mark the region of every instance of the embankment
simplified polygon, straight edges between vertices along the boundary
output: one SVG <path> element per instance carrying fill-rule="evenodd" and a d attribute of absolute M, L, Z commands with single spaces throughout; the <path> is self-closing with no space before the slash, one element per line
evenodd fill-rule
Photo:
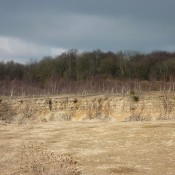
<path fill-rule="evenodd" d="M 154 94 L 155 95 L 149 94 L 151 95 L 139 95 L 117 96 L 108 95 L 88 96 L 62 96 L 30 98 L 10 98 L 0 97 L 0 120 L 6 122 L 13 122 L 22 123 L 28 121 L 39 121 L 46 122 L 52 120 L 61 120 L 59 121 L 68 120 L 74 121 L 93 120 L 120 121 L 147 121 L 152 120 L 171 119 L 175 119 L 175 94 L 162 95 Z"/>

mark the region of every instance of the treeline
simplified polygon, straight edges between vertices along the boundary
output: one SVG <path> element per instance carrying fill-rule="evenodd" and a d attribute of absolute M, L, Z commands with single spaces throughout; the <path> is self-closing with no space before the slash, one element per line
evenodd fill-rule
<path fill-rule="evenodd" d="M 127 84 L 127 88 L 122 89 L 130 89 L 137 86 L 140 87 L 140 82 L 145 82 L 145 80 L 151 89 L 154 86 L 154 89 L 160 89 L 168 83 L 168 89 L 170 83 L 174 85 L 170 88 L 174 90 L 175 72 L 175 52 L 157 51 L 148 54 L 140 53 L 135 51 L 119 52 L 116 53 L 112 52 L 104 52 L 100 50 L 97 50 L 89 52 L 78 52 L 78 50 L 73 49 L 54 57 L 45 57 L 39 61 L 29 61 L 29 63 L 25 65 L 11 61 L 9 62 L 0 62 L 0 86 L 1 94 L 5 94 L 5 95 L 19 91 L 19 93 L 49 93 L 54 93 L 80 91 L 94 90 L 98 91 L 101 90 L 118 91 L 116 87 L 122 86 Z M 155 84 L 160 84 L 156 86 Z"/>

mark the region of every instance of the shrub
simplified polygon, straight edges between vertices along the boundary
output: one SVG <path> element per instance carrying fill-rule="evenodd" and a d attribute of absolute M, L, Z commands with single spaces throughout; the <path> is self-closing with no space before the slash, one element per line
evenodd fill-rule
<path fill-rule="evenodd" d="M 131 90 L 130 93 L 130 95 L 135 95 L 135 91 L 133 90 Z"/>
<path fill-rule="evenodd" d="M 135 95 L 132 97 L 134 102 L 138 102 L 139 101 L 139 97 Z"/>

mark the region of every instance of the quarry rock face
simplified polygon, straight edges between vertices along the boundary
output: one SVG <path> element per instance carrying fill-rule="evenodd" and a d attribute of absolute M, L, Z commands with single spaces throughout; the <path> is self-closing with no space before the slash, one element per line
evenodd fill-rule
<path fill-rule="evenodd" d="M 57 96 L 29 98 L 8 98 L 2 97 L 0 100 L 0 121 L 22 123 L 26 121 L 40 121 L 44 122 L 57 120 L 62 121 L 68 120 L 69 121 L 99 120 L 114 121 L 145 121 L 167 119 L 175 119 L 175 96 L 171 94 L 172 95 L 139 95 L 117 96 L 108 95 L 88 96 Z"/>

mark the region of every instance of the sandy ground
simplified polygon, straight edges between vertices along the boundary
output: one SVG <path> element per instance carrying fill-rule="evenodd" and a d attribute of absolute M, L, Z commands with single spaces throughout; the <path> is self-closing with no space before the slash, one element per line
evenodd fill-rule
<path fill-rule="evenodd" d="M 29 141 L 34 144 L 38 144 L 42 143 L 45 149 L 62 154 L 73 155 L 79 163 L 82 174 L 93 175 L 127 174 L 131 175 L 138 174 L 161 175 L 170 174 L 175 175 L 175 121 L 151 122 L 132 122 L 128 123 L 124 122 L 123 123 L 109 122 L 52 122 L 36 124 L 20 125 L 0 125 L 0 174 L 3 175 L 9 174 L 15 171 L 16 161 L 21 150 L 24 145 L 29 143 Z"/>

